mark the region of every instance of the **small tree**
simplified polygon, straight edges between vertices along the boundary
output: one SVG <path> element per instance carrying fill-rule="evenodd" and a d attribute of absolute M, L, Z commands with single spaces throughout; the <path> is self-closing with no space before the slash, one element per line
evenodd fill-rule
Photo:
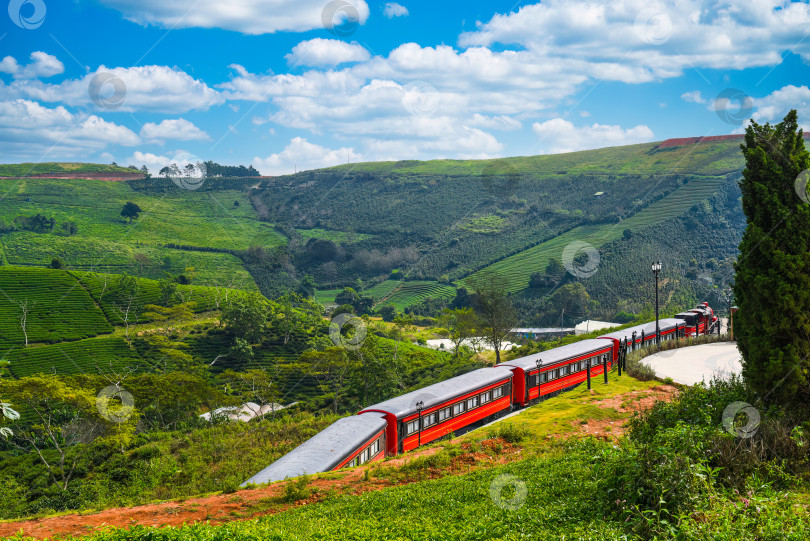
<path fill-rule="evenodd" d="M 393 322 L 397 314 L 396 307 L 392 304 L 388 303 L 377 310 L 379 314 L 385 322 Z"/>
<path fill-rule="evenodd" d="M 138 205 L 131 201 L 127 201 L 124 205 L 119 215 L 129 219 L 129 223 L 132 223 L 133 219 L 137 219 L 142 210 Z"/>
<path fill-rule="evenodd" d="M 266 329 L 268 314 L 268 307 L 266 299 L 259 294 L 239 295 L 223 309 L 221 318 L 227 328 L 238 337 L 246 340 L 250 343 L 256 343 L 260 341 Z"/>
<path fill-rule="evenodd" d="M 496 363 L 500 363 L 500 353 L 502 346 L 512 329 L 518 322 L 517 313 L 507 294 L 509 287 L 509 280 L 505 277 L 492 272 L 484 272 L 469 280 L 475 292 L 476 309 L 479 314 L 482 325 L 481 329 L 487 341 L 494 348 L 496 355 Z"/>
<path fill-rule="evenodd" d="M 61 227 L 64 234 L 70 236 L 76 235 L 78 232 L 78 227 L 76 223 L 69 220 L 62 223 Z"/>
<path fill-rule="evenodd" d="M 166 178 L 169 176 L 170 172 L 170 168 L 169 166 L 165 166 L 159 170 L 159 176 Z"/>
<path fill-rule="evenodd" d="M 139 314 L 141 308 L 138 301 L 139 289 L 139 284 L 138 279 L 123 272 L 118 279 L 116 284 L 112 289 L 112 293 L 115 299 L 112 304 L 112 308 L 117 317 L 125 325 L 125 334 L 127 342 L 131 345 L 131 339 L 129 333 L 130 327 L 138 322 Z"/>
<path fill-rule="evenodd" d="M 25 347 L 29 346 L 28 345 L 28 340 L 27 327 L 28 317 L 31 309 L 36 303 L 36 301 L 30 302 L 26 299 L 22 301 L 16 301 L 20 308 L 19 320 L 22 331 L 24 335 L 24 339 Z"/>
<path fill-rule="evenodd" d="M 458 357 L 459 351 L 462 344 L 476 335 L 480 324 L 477 316 L 473 309 L 467 308 L 465 309 L 445 309 L 439 319 L 440 325 L 448 331 L 450 339 L 454 346 L 454 356 Z"/>
<path fill-rule="evenodd" d="M 120 423 L 113 423 L 102 417 L 97 404 L 97 389 L 90 389 L 69 383 L 53 375 L 27 377 L 6 383 L 6 389 L 22 403 L 34 419 L 24 424 L 17 430 L 18 440 L 25 443 L 22 447 L 35 453 L 47 470 L 53 482 L 65 492 L 76 473 L 78 466 L 91 447 L 89 443 L 100 437 L 105 437 L 110 443 L 121 444 L 128 440 L 134 430 L 137 415 L 132 415 Z"/>

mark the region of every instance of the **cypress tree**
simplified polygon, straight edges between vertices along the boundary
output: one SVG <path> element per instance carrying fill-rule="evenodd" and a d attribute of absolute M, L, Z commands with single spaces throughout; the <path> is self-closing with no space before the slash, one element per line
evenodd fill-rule
<path fill-rule="evenodd" d="M 797 113 L 794 109 L 777 125 L 751 123 L 747 128 L 742 149 L 746 162 L 741 181 L 742 205 L 748 224 L 739 248 L 734 289 L 739 311 L 734 321 L 735 333 L 743 359 L 743 376 L 753 391 L 766 403 L 806 407 L 810 400 L 808 373 L 810 369 L 810 207 L 806 193 L 800 195 L 799 188 L 810 164 L 810 156 L 805 148 L 802 131 L 798 128 Z"/>

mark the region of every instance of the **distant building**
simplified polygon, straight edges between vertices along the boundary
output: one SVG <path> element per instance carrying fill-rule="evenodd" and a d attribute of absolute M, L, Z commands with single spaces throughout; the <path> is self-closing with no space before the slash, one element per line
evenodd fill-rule
<path fill-rule="evenodd" d="M 543 338 L 564 336 L 574 334 L 575 330 L 574 328 L 565 328 L 551 327 L 549 328 L 516 328 L 511 330 L 510 334 L 517 338 L 521 338 L 533 340 Z"/>
<path fill-rule="evenodd" d="M 575 334 L 579 335 L 584 334 L 598 330 L 609 328 L 617 327 L 623 325 L 620 323 L 616 323 L 593 320 L 587 320 L 580 323 L 575 326 Z"/>

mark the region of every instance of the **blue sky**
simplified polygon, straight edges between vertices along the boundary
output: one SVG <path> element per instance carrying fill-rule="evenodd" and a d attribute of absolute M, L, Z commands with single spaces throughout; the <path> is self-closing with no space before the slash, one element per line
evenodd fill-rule
<path fill-rule="evenodd" d="M 644 1 L 551 0 L 540 3 L 428 1 L 373 2 L 366 0 L 97 0 L 93 1 L 9 0 L 0 31 L 0 162 L 87 161 L 147 165 L 154 173 L 165 164 L 199 159 L 256 166 L 263 174 L 279 174 L 354 161 L 449 158 L 478 158 L 553 153 L 690 136 L 741 133 L 749 116 L 760 122 L 780 120 L 790 108 L 798 108 L 801 124 L 810 128 L 810 8 L 807 2 L 698 0 Z"/>

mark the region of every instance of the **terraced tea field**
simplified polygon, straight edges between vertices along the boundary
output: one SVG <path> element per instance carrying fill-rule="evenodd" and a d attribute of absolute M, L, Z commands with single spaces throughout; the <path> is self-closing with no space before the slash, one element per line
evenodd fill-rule
<path fill-rule="evenodd" d="M 366 290 L 364 293 L 374 298 L 377 303 L 384 302 L 387 297 L 391 295 L 393 291 L 402 286 L 403 282 L 396 280 L 386 280 Z"/>
<path fill-rule="evenodd" d="M 75 340 L 112 332 L 112 327 L 86 290 L 66 271 L 2 266 L 0 270 L 0 347 L 23 346 L 25 342 L 20 322 L 21 309 L 20 302 L 28 302 L 29 311 L 26 327 L 29 343 Z"/>
<path fill-rule="evenodd" d="M 96 373 L 112 370 L 122 372 L 129 368 L 139 371 L 148 369 L 149 365 L 139 357 L 136 351 L 130 348 L 122 337 L 100 337 L 70 342 L 26 348 L 17 347 L 6 352 L 4 359 L 10 362 L 11 373 L 16 377 L 24 377 L 39 373 L 73 374 Z"/>
<path fill-rule="evenodd" d="M 115 324 L 122 324 L 115 308 L 116 303 L 121 304 L 114 292 L 119 280 L 120 276 L 78 271 L 70 271 L 71 275 L 75 277 L 91 295 L 101 308 L 108 319 Z M 222 306 L 236 295 L 245 294 L 240 291 L 230 289 L 191 285 L 177 285 L 178 301 L 193 302 L 193 312 L 203 312 L 217 309 L 218 305 Z M 138 289 L 135 304 L 141 307 L 151 304 L 159 304 L 161 299 L 160 285 L 156 280 L 137 278 Z M 142 317 L 138 321 L 143 322 L 150 320 Z"/>
<path fill-rule="evenodd" d="M 510 281 L 509 292 L 517 292 L 527 287 L 531 273 L 544 271 L 548 262 L 553 258 L 561 261 L 564 248 L 573 242 L 581 241 L 597 249 L 604 244 L 621 238 L 625 229 L 637 231 L 683 214 L 693 206 L 711 197 L 726 180 L 722 177 L 703 177 L 694 179 L 687 184 L 629 218 L 616 224 L 580 226 L 554 238 L 491 265 L 470 276 L 479 276 L 482 271 L 492 271 L 508 277 Z M 465 279 L 460 282 L 463 284 L 469 279 Z"/>
<path fill-rule="evenodd" d="M 403 310 L 409 306 L 417 304 L 427 298 L 442 299 L 449 299 L 455 296 L 455 288 L 441 283 L 430 281 L 414 281 L 410 282 L 403 282 L 401 286 L 394 291 L 385 301 L 385 303 L 391 303 L 399 310 Z"/>

